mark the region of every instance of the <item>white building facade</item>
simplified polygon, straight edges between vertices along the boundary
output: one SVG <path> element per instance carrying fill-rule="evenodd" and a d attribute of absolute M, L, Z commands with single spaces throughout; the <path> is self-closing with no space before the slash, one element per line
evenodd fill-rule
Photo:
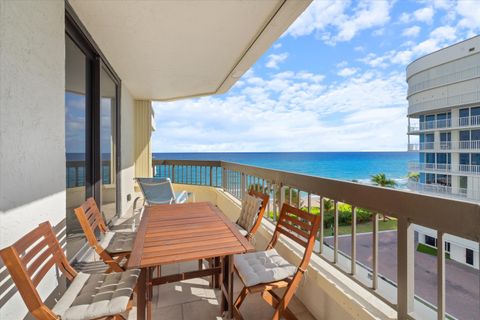
<path fill-rule="evenodd" d="M 408 129 L 409 151 L 419 152 L 418 160 L 409 163 L 409 172 L 418 174 L 409 180 L 409 189 L 420 192 L 435 194 L 442 197 L 450 197 L 480 202 L 480 35 L 469 39 L 417 59 L 407 67 L 408 99 Z M 471 266 L 479 268 L 479 243 L 454 237 L 448 237 L 445 249 L 451 258 Z M 416 227 L 419 234 L 419 242 L 436 247 L 436 231 L 421 227 Z"/>

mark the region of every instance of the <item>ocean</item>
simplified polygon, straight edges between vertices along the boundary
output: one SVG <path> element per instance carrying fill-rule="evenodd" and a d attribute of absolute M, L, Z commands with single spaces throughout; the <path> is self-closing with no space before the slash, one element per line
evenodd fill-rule
<path fill-rule="evenodd" d="M 153 153 L 153 159 L 168 160 L 220 160 L 268 168 L 300 173 L 329 178 L 344 180 L 356 180 L 363 183 L 369 183 L 371 175 L 381 173 L 385 173 L 387 177 L 395 180 L 400 188 L 406 187 L 408 168 L 408 161 L 417 160 L 418 155 L 414 153 L 404 152 L 284 152 L 250 152 L 246 153 Z"/>

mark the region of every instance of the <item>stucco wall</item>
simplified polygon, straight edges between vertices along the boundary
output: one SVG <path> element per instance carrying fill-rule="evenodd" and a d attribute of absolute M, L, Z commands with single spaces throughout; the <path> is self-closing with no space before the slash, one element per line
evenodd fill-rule
<path fill-rule="evenodd" d="M 65 134 L 64 124 L 65 56 L 64 1 L 2 1 L 0 3 L 0 248 L 9 245 L 41 222 L 47 220 L 54 224 L 60 223 L 65 218 Z M 0 319 L 22 319 L 28 311 L 15 288 L 11 287 L 0 293 Z M 57 284 L 53 268 L 38 288 L 42 297 L 48 296 Z M 9 276 L 2 266 L 0 283 Z"/>

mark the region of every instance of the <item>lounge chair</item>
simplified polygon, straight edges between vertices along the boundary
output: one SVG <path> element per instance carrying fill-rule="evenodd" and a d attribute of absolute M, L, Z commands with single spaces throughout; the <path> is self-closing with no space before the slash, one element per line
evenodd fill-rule
<path fill-rule="evenodd" d="M 123 264 L 129 257 L 133 247 L 136 233 L 134 232 L 120 232 L 110 231 L 106 225 L 104 220 L 93 198 L 89 198 L 79 207 L 74 210 L 76 216 L 85 234 L 89 244 L 105 263 L 109 265 L 107 272 L 113 271 L 118 272 L 124 271 Z M 97 238 L 96 232 L 97 228 L 101 236 L 100 242 Z"/>
<path fill-rule="evenodd" d="M 289 319 L 296 319 L 292 312 L 288 309 L 288 305 L 292 298 L 308 266 L 315 242 L 316 235 L 320 225 L 320 215 L 313 215 L 297 208 L 291 206 L 287 204 L 283 204 L 279 219 L 272 238 L 265 251 L 256 252 L 239 255 L 234 255 L 234 267 L 244 286 L 234 304 L 233 311 L 236 319 L 243 319 L 240 313 L 239 309 L 248 293 L 261 293 L 263 299 L 275 309 L 272 319 L 278 320 L 282 317 Z M 274 248 L 278 241 L 280 235 L 286 236 L 298 244 L 305 248 L 303 258 L 298 267 L 290 263 L 278 254 Z M 280 288 L 286 288 L 283 297 L 278 296 L 273 290 Z"/>
<path fill-rule="evenodd" d="M 103 318 L 110 319 L 123 319 L 121 314 L 131 309 L 132 305 L 132 296 L 140 273 L 140 269 L 133 269 L 125 272 L 105 274 L 89 274 L 78 272 L 70 265 L 49 222 L 43 222 L 36 228 L 9 247 L 0 250 L 0 255 L 25 303 L 29 311 L 36 319 L 65 320 L 78 320 Z M 54 266 L 71 282 L 62 296 L 56 303 L 53 308 L 49 308 L 42 300 L 36 288 L 45 276 Z"/>
<path fill-rule="evenodd" d="M 139 186 L 144 198 L 145 205 L 166 204 L 182 203 L 186 202 L 188 198 L 188 193 L 185 191 L 175 193 L 170 178 L 135 178 Z"/>

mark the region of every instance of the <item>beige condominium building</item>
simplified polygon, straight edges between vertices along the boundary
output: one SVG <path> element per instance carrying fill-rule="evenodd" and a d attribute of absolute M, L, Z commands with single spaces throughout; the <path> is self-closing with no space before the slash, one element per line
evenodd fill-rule
<path fill-rule="evenodd" d="M 418 160 L 409 163 L 410 178 L 409 189 L 423 193 L 434 194 L 438 196 L 464 199 L 475 202 L 480 202 L 480 36 L 476 36 L 422 57 L 407 66 L 408 100 L 408 129 L 409 151 L 418 152 Z M 451 236 L 445 245 L 452 259 L 478 268 L 478 243 Z M 435 231 L 417 226 L 420 242 L 436 247 Z"/>

